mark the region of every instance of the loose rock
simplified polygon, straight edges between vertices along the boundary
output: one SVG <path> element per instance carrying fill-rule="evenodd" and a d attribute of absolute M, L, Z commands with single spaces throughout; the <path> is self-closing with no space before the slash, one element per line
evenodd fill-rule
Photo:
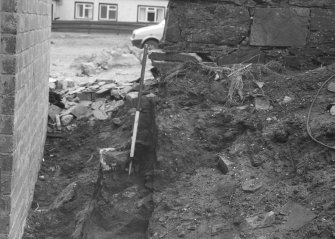
<path fill-rule="evenodd" d="M 263 97 L 256 97 L 255 100 L 255 108 L 258 110 L 269 110 L 271 106 L 270 103 L 271 102 L 267 99 Z"/>
<path fill-rule="evenodd" d="M 112 121 L 115 125 L 120 126 L 122 123 L 121 119 L 119 118 L 113 118 Z"/>
<path fill-rule="evenodd" d="M 287 104 L 293 101 L 293 98 L 289 97 L 290 96 L 285 96 L 282 102 L 282 104 Z"/>
<path fill-rule="evenodd" d="M 218 156 L 217 166 L 220 171 L 224 174 L 227 174 L 230 170 L 230 168 L 233 163 L 227 159 L 227 156 L 223 154 L 222 154 Z"/>
<path fill-rule="evenodd" d="M 327 87 L 328 91 L 333 92 L 335 92 L 335 82 L 330 82 L 328 85 L 328 89 Z"/>
<path fill-rule="evenodd" d="M 330 108 L 329 113 L 333 116 L 335 116 L 335 105 L 334 105 Z"/>
<path fill-rule="evenodd" d="M 96 119 L 100 120 L 104 120 L 108 119 L 108 116 L 104 111 L 100 109 L 95 109 L 97 110 L 93 110 L 93 114 Z"/>
<path fill-rule="evenodd" d="M 88 117 L 92 114 L 88 107 L 84 105 L 80 104 L 78 104 L 78 105 L 74 107 L 71 111 L 71 115 L 72 114 L 78 119 L 90 118 Z"/>
<path fill-rule="evenodd" d="M 70 124 L 74 118 L 75 117 L 71 114 L 67 115 L 65 115 L 61 117 L 61 122 L 63 126 L 66 126 Z"/>
<path fill-rule="evenodd" d="M 51 104 L 50 103 L 49 108 L 48 114 L 51 119 L 55 122 L 56 120 L 56 115 L 59 115 L 62 110 L 61 108 L 55 105 Z"/>
<path fill-rule="evenodd" d="M 255 179 L 250 179 L 242 183 L 242 189 L 244 192 L 248 192 L 252 193 L 256 191 L 262 187 L 263 185 L 259 178 L 258 180 L 257 178 Z"/>
<path fill-rule="evenodd" d="M 247 218 L 246 217 L 246 222 L 247 222 L 250 228 L 254 229 L 258 228 L 262 228 L 270 226 L 275 222 L 275 213 L 272 211 L 269 212 L 259 216 L 255 216 Z"/>
<path fill-rule="evenodd" d="M 89 62 L 91 63 L 82 63 L 81 66 L 81 73 L 84 75 L 91 76 L 95 74 L 96 74 L 96 68 L 94 64 L 95 63 Z"/>
<path fill-rule="evenodd" d="M 57 196 L 50 209 L 56 209 L 60 207 L 64 204 L 72 199 L 75 195 L 75 191 L 77 184 L 78 183 L 74 182 L 70 184 Z"/>
<path fill-rule="evenodd" d="M 107 171 L 113 169 L 111 170 L 116 170 L 117 168 L 121 168 L 121 170 L 124 170 L 126 168 L 126 164 L 128 161 L 129 152 L 127 151 L 117 151 L 113 148 L 105 148 L 107 149 L 102 149 L 100 150 L 101 160 L 102 165 L 105 169 Z"/>

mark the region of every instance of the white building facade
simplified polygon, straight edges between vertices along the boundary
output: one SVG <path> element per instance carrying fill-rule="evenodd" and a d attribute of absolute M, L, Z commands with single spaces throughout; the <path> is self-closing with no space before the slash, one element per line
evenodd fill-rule
<path fill-rule="evenodd" d="M 167 11 L 168 0 L 53 0 L 52 4 L 53 20 L 70 21 L 95 21 L 118 22 L 147 23 L 159 23 L 164 19 Z"/>

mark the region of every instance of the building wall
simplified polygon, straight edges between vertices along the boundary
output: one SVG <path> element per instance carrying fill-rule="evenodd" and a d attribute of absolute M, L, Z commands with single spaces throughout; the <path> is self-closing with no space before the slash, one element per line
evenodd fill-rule
<path fill-rule="evenodd" d="M 94 3 L 94 7 L 93 20 L 99 20 L 99 3 L 116 4 L 118 5 L 118 17 L 117 22 L 137 22 L 137 13 L 138 5 L 155 6 L 165 7 L 165 14 L 166 12 L 166 8 L 168 4 L 168 0 L 61 0 L 58 4 L 54 3 L 55 6 L 56 4 L 54 18 L 59 18 L 59 20 L 81 20 L 79 19 L 74 19 L 75 13 L 75 2 L 81 2 Z"/>
<path fill-rule="evenodd" d="M 51 0 L 1 0 L 0 5 L 0 36 L 1 40 L 0 51 L 0 168 L 0 239 L 18 239 L 22 236 L 28 211 L 32 202 L 34 188 L 43 153 L 47 124 L 48 98 L 49 58 L 49 43 L 51 24 Z"/>

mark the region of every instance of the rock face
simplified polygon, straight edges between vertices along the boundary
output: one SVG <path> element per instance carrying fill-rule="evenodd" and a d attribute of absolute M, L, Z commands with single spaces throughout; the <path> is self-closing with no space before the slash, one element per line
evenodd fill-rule
<path fill-rule="evenodd" d="M 266 59 L 281 59 L 286 65 L 298 68 L 315 65 L 325 65 L 335 62 L 335 30 L 334 26 L 335 20 L 335 2 L 331 0 L 233 0 L 202 0 L 198 1 L 170 0 L 165 33 L 163 38 L 164 52 L 185 52 L 206 53 L 219 60 L 219 64 L 231 64 L 243 62 L 249 59 L 245 59 L 246 52 L 261 51 L 260 57 L 264 55 Z M 274 56 L 273 49 L 277 52 Z"/>

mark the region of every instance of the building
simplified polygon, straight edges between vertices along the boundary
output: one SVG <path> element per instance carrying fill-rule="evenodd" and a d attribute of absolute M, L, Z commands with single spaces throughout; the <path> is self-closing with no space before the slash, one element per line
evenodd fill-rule
<path fill-rule="evenodd" d="M 161 22 L 165 18 L 168 2 L 168 0 L 52 0 L 52 9 L 53 29 L 56 30 L 64 27 L 75 28 L 74 30 L 79 28 L 83 29 L 96 28 L 112 30 L 117 28 L 123 30 L 119 27 L 122 25 L 124 30 L 128 29 L 131 30 L 138 27 Z"/>

